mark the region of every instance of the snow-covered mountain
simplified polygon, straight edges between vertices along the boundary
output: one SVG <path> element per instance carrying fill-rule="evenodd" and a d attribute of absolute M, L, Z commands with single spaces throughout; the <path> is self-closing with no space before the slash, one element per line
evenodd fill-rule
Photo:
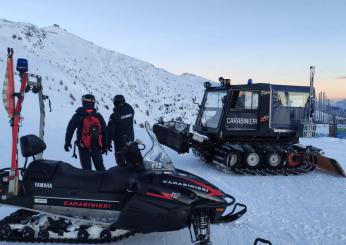
<path fill-rule="evenodd" d="M 191 122 L 196 113 L 196 108 L 192 101 L 192 97 L 200 98 L 203 92 L 203 84 L 207 79 L 186 73 L 180 76 L 175 75 L 146 62 L 130 57 L 120 53 L 102 48 L 90 42 L 70 33 L 56 25 L 44 28 L 39 28 L 31 24 L 0 20 L 0 74 L 5 74 L 7 47 L 14 47 L 15 58 L 21 57 L 29 59 L 29 72 L 43 76 L 45 93 L 49 95 L 55 108 L 68 107 L 67 111 L 73 111 L 80 103 L 81 94 L 90 93 L 95 95 L 98 101 L 98 109 L 105 114 L 106 121 L 112 109 L 112 98 L 117 94 L 123 94 L 136 111 L 136 121 L 138 125 L 146 120 L 152 121 L 162 116 L 166 119 L 177 118 L 187 111 L 186 120 Z"/>

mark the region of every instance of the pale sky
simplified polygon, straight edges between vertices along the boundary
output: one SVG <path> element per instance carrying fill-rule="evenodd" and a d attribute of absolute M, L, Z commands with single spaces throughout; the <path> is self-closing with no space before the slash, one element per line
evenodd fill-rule
<path fill-rule="evenodd" d="M 309 65 L 316 65 L 316 84 L 318 90 L 324 90 L 331 98 L 346 98 L 346 1 L 296 0 L 287 1 L 273 0 L 244 1 L 218 0 L 128 0 L 124 1 L 108 0 L 89 1 L 85 0 L 57 0 L 53 1 L 35 0 L 0 0 L 0 18 L 31 23 L 41 27 L 58 24 L 70 32 L 89 40 L 100 46 L 138 58 L 177 74 L 189 72 L 214 80 L 221 76 L 230 77 L 234 83 L 245 83 L 249 77 L 258 82 L 284 83 L 305 85 L 309 83 Z"/>

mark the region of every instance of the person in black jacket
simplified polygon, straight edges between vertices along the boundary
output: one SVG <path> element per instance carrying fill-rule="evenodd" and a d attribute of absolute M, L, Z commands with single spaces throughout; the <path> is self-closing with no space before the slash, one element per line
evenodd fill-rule
<path fill-rule="evenodd" d="M 82 96 L 82 102 L 83 106 L 77 109 L 76 112 L 71 119 L 68 124 L 66 132 L 64 149 L 68 152 L 72 148 L 71 141 L 74 133 L 77 128 L 77 138 L 75 143 L 78 147 L 80 160 L 82 168 L 86 170 L 92 170 L 92 160 L 96 170 L 105 170 L 103 163 L 102 153 L 106 153 L 107 149 L 106 147 L 107 141 L 107 129 L 106 124 L 101 114 L 98 113 L 95 108 L 95 98 L 92 94 L 87 94 Z"/>
<path fill-rule="evenodd" d="M 134 141 L 134 133 L 133 124 L 134 114 L 134 110 L 129 104 L 125 102 L 125 99 L 123 95 L 116 95 L 113 100 L 114 106 L 113 112 L 110 117 L 108 124 L 108 142 L 107 147 L 110 152 L 112 149 L 112 140 L 114 143 L 115 157 L 116 161 L 119 166 L 123 166 L 127 164 L 127 158 L 125 153 L 124 155 L 124 148 L 126 143 L 130 141 Z"/>

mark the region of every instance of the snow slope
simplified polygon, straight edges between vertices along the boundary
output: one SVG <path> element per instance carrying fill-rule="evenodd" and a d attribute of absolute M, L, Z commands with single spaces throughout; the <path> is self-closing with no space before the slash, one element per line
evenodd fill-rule
<path fill-rule="evenodd" d="M 4 74 L 6 63 L 6 55 L 7 47 L 14 48 L 15 58 L 21 57 L 29 59 L 29 72 L 37 74 L 42 76 L 46 92 L 50 94 L 53 104 L 57 107 L 66 106 L 72 109 L 79 105 L 81 95 L 85 93 L 93 93 L 97 98 L 100 111 L 109 114 L 112 108 L 112 98 L 117 94 L 124 94 L 127 100 L 135 107 L 137 124 L 142 123 L 146 120 L 154 120 L 161 116 L 171 119 L 182 115 L 183 111 L 187 111 L 186 119 L 190 121 L 196 113 L 196 108 L 192 101 L 193 97 L 201 98 L 203 90 L 203 84 L 207 79 L 186 73 L 179 76 L 175 75 L 146 62 L 112 51 L 102 48 L 86 40 L 67 32 L 56 25 L 41 29 L 31 24 L 12 22 L 5 20 L 0 20 L 0 74 Z M 65 123 L 64 120 L 55 123 Z"/>
<path fill-rule="evenodd" d="M 53 99 L 53 113 L 47 113 L 46 136 L 47 149 L 44 156 L 48 159 L 59 159 L 79 167 L 79 163 L 63 150 L 65 127 L 75 108 L 79 103 L 79 96 L 88 91 L 94 92 L 99 99 L 99 108 L 107 120 L 111 112 L 105 106 L 111 106 L 110 98 L 116 93 L 127 93 L 131 104 L 138 104 L 137 113 L 137 123 L 148 119 L 152 121 L 156 118 L 169 112 L 175 117 L 181 115 L 179 104 L 189 113 L 186 119 L 192 121 L 194 109 L 188 104 L 193 95 L 199 96 L 203 90 L 200 78 L 187 74 L 176 76 L 149 64 L 121 54 L 98 47 L 57 27 L 39 29 L 29 24 L 0 21 L 0 77 L 4 75 L 5 63 L 5 47 L 10 46 L 15 48 L 16 56 L 29 57 L 30 71 L 43 75 L 46 93 Z M 256 237 L 262 237 L 270 240 L 275 244 L 324 244 L 339 245 L 346 244 L 346 184 L 345 179 L 328 175 L 318 171 L 302 176 L 274 176 L 270 177 L 250 176 L 231 176 L 201 162 L 191 154 L 179 155 L 167 149 L 176 167 L 192 172 L 210 181 L 248 206 L 248 212 L 238 222 L 212 227 L 212 239 L 216 245 L 237 244 L 251 245 Z M 135 236 L 116 244 L 151 245 L 167 245 L 190 244 L 188 231 L 186 229 L 176 232 L 158 233 Z M 328 138 L 303 139 L 301 143 L 314 145 L 323 148 L 328 156 L 334 157 L 345 166 L 346 152 L 346 141 Z M 28 93 L 23 110 L 24 119 L 21 135 L 38 132 L 38 113 L 37 98 Z M 0 109 L 0 166 L 9 166 L 10 127 L 4 109 Z M 148 139 L 143 129 L 135 127 L 136 136 L 147 143 Z M 114 166 L 114 157 L 110 154 L 105 159 L 107 167 Z M 1 206 L 0 217 L 8 215 L 12 210 Z M 71 100 L 70 93 L 75 97 L 76 101 Z M 149 109 L 149 116 L 144 112 Z M 35 38 L 25 38 L 31 35 Z M 27 35 L 22 33 L 32 33 Z"/>

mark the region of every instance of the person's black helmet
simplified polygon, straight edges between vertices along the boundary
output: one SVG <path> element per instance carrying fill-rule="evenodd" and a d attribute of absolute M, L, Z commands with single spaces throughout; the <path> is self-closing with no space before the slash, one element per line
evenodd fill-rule
<path fill-rule="evenodd" d="M 118 107 L 119 106 L 125 103 L 125 99 L 123 95 L 117 95 L 113 98 L 113 102 L 114 106 Z"/>
<path fill-rule="evenodd" d="M 86 94 L 82 96 L 82 103 L 83 107 L 88 108 L 94 108 L 95 104 L 95 96 L 91 94 Z"/>

